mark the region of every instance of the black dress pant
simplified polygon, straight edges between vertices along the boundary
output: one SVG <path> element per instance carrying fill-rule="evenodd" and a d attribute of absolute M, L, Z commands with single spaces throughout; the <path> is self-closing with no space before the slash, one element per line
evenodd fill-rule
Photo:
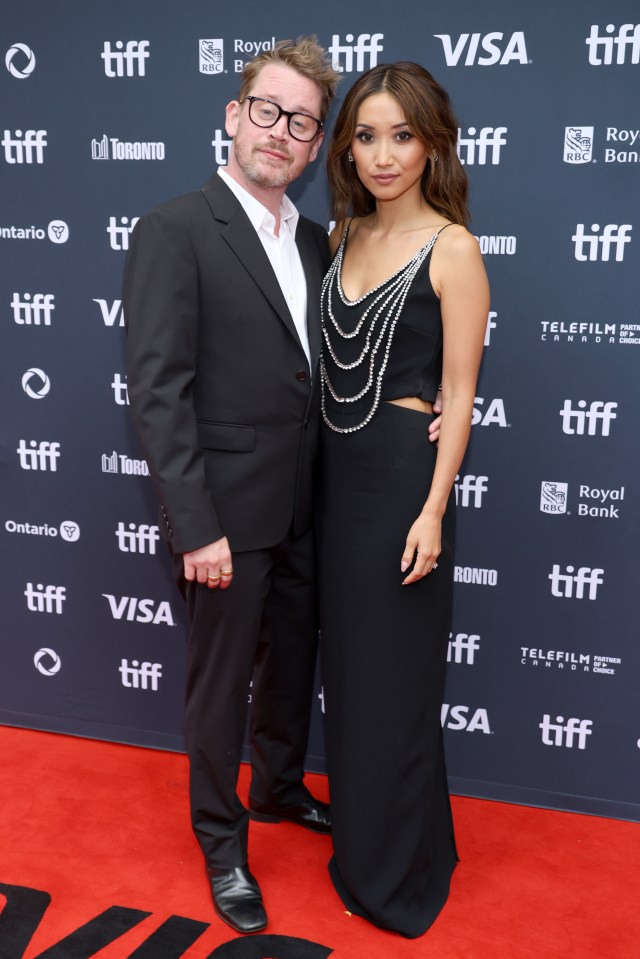
<path fill-rule="evenodd" d="M 187 603 L 190 626 L 187 669 L 185 735 L 190 764 L 190 793 L 192 824 L 209 868 L 228 869 L 247 863 L 248 814 L 236 791 L 249 698 L 252 704 L 250 729 L 252 773 L 250 797 L 257 804 L 295 805 L 309 797 L 302 781 L 309 729 L 318 633 L 314 546 L 312 532 L 297 539 L 288 536 L 280 545 L 267 549 L 233 553 L 234 578 L 227 591 L 184 580 L 182 554 L 174 554 L 174 569 L 178 585 Z"/>

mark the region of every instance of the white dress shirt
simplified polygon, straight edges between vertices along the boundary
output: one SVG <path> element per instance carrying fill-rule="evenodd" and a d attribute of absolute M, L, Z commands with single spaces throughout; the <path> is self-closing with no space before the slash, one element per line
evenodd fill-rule
<path fill-rule="evenodd" d="M 311 370 L 310 352 L 307 328 L 307 296 L 306 281 L 298 249 L 295 242 L 295 235 L 299 214 L 291 200 L 284 194 L 280 209 L 280 225 L 279 234 L 275 235 L 275 219 L 272 213 L 227 173 L 225 169 L 221 167 L 216 171 L 236 196 L 250 220 L 264 248 L 275 274 L 287 304 Z"/>

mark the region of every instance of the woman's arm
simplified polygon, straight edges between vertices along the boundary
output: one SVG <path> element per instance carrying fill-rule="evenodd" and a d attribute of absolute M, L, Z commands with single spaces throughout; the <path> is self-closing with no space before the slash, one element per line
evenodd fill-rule
<path fill-rule="evenodd" d="M 442 416 L 436 465 L 428 496 L 420 515 L 410 529 L 401 563 L 402 572 L 409 568 L 416 552 L 414 568 L 404 581 L 407 585 L 419 579 L 431 570 L 441 550 L 441 522 L 451 490 L 462 461 L 468 441 L 477 379 L 482 353 L 489 303 L 489 287 L 479 248 L 475 238 L 462 228 L 452 229 L 449 237 L 445 233 L 438 242 L 442 244 L 432 278 L 434 288 L 440 293 L 443 328 Z"/>

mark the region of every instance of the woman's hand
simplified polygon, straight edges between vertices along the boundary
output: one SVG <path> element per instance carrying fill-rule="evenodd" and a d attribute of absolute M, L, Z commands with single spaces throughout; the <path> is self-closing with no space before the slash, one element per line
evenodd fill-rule
<path fill-rule="evenodd" d="M 407 537 L 406 544 L 401 563 L 401 569 L 403 573 L 414 563 L 413 569 L 403 581 L 402 585 L 410 584 L 419 580 L 429 573 L 435 568 L 437 559 L 441 551 L 441 519 L 428 514 L 421 513 L 410 529 Z"/>

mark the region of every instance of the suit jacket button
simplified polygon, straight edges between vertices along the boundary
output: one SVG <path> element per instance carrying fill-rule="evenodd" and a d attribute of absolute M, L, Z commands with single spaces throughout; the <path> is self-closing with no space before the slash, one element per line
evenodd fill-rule
<path fill-rule="evenodd" d="M 306 380 L 307 376 L 306 372 L 304 370 L 300 370 L 295 373 L 297 381 L 302 381 Z"/>

